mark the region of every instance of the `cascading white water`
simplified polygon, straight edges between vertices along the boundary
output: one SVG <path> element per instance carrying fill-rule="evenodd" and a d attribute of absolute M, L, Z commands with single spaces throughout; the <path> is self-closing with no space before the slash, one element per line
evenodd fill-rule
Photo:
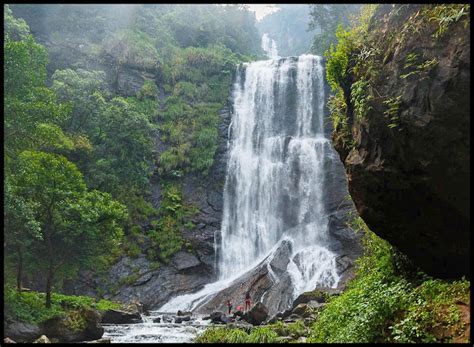
<path fill-rule="evenodd" d="M 276 42 L 272 39 L 271 39 L 266 32 L 262 36 L 262 48 L 270 59 L 277 59 L 279 58 L 277 48 Z"/>
<path fill-rule="evenodd" d="M 234 106 L 233 129 L 226 184 L 224 191 L 224 209 L 221 233 L 221 243 L 219 259 L 219 278 L 223 279 L 248 268 L 252 262 L 267 255 L 269 251 L 285 234 L 294 242 L 293 248 L 295 255 L 301 250 L 314 246 L 323 247 L 327 241 L 327 222 L 323 204 L 324 160 L 330 148 L 329 140 L 325 138 L 323 123 L 324 91 L 323 69 L 318 56 L 304 55 L 295 59 L 289 58 L 251 63 L 246 67 L 244 76 L 238 76 L 234 91 Z M 318 251 L 324 256 L 324 247 Z M 319 261 L 310 257 L 310 263 Z M 303 264 L 309 257 L 302 257 Z M 331 285 L 338 279 L 333 278 Z"/>
<path fill-rule="evenodd" d="M 231 284 L 233 280 L 266 258 L 270 261 L 277 246 L 284 238 L 292 243 L 292 254 L 286 270 L 291 277 L 294 297 L 304 291 L 311 290 L 317 285 L 335 287 L 339 279 L 336 269 L 335 255 L 326 248 L 328 244 L 328 222 L 324 205 L 324 166 L 331 151 L 331 144 L 324 134 L 323 114 L 325 98 L 324 91 L 324 75 L 320 57 L 309 55 L 260 61 L 247 64 L 238 72 L 234 87 L 234 103 L 226 182 L 224 189 L 224 207 L 217 266 L 219 281 L 206 286 L 199 292 L 177 297 L 161 307 L 160 311 L 171 312 L 181 309 L 191 310 L 206 302 L 214 295 Z"/>

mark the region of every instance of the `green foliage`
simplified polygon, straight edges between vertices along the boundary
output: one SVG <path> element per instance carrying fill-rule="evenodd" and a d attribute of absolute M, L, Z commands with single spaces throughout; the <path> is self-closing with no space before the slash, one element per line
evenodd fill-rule
<path fill-rule="evenodd" d="M 257 327 L 253 329 L 252 330 L 248 338 L 248 342 L 251 343 L 273 343 L 277 342 L 278 335 L 272 330 L 268 327 Z"/>
<path fill-rule="evenodd" d="M 427 73 L 439 63 L 436 57 L 430 60 L 427 60 L 417 65 L 415 63 L 418 57 L 416 55 L 412 56 L 408 54 L 406 59 L 406 63 L 403 68 L 410 70 L 405 74 L 400 75 L 400 78 L 405 79 L 413 75 L 418 75 L 424 72 L 424 76 L 418 76 L 419 79 L 425 78 Z"/>
<path fill-rule="evenodd" d="M 16 175 L 12 176 L 12 183 L 18 196 L 38 207 L 35 211 L 35 218 L 41 226 L 41 239 L 31 244 L 29 251 L 34 255 L 37 269 L 48 273 L 48 279 L 52 282 L 54 274 L 68 275 L 58 270 L 69 272 L 69 276 L 74 273 L 79 265 L 93 265 L 95 258 L 103 252 L 104 248 L 110 251 L 118 246 L 123 232 L 118 223 L 126 217 L 126 211 L 124 206 L 117 202 L 112 200 L 109 194 L 96 191 L 87 191 L 81 174 L 75 165 L 69 162 L 65 157 L 41 152 L 25 151 L 20 154 L 14 168 Z"/>
<path fill-rule="evenodd" d="M 156 69 L 159 64 L 159 54 L 155 47 L 153 39 L 146 33 L 138 30 L 130 29 L 117 32 L 105 39 L 102 46 L 104 54 L 114 57 L 115 63 L 119 67 L 122 65 L 138 66 L 148 69 Z"/>
<path fill-rule="evenodd" d="M 196 338 L 195 343 L 229 343 L 228 340 L 230 334 L 232 334 L 236 337 L 241 337 L 243 340 L 243 335 L 241 334 L 242 330 L 238 329 L 214 328 L 210 328 L 206 330 Z M 244 331 L 243 333 L 243 334 L 247 335 L 245 337 L 246 340 L 248 335 Z M 239 341 L 243 343 L 245 341 Z"/>
<path fill-rule="evenodd" d="M 5 316 L 7 320 L 19 320 L 24 322 L 36 324 L 56 316 L 71 316 L 71 325 L 81 322 L 76 312 L 85 309 L 95 309 L 102 311 L 120 308 L 120 304 L 104 299 L 97 301 L 93 298 L 85 296 L 72 296 L 52 293 L 52 303 L 51 308 L 45 308 L 44 305 L 45 294 L 37 292 L 24 292 L 18 293 L 14 288 L 6 286 L 4 289 Z"/>
<path fill-rule="evenodd" d="M 159 251 L 157 255 L 161 261 L 167 262 L 171 256 L 182 248 L 185 242 L 180 233 L 186 228 L 190 229 L 195 226 L 189 220 L 198 212 L 197 208 L 182 201 L 181 187 L 176 184 L 164 184 L 163 188 L 161 205 L 159 211 L 159 218 L 151 223 L 152 228 L 148 231 L 148 235 L 152 241 L 152 245 L 158 247 Z"/>
<path fill-rule="evenodd" d="M 140 101 L 141 100 L 148 98 L 155 99 L 158 97 L 159 91 L 157 86 L 155 82 L 151 80 L 145 80 L 143 85 L 139 91 L 137 93 L 137 97 Z"/>
<path fill-rule="evenodd" d="M 433 34 L 433 38 L 440 38 L 447 32 L 450 25 L 464 18 L 469 18 L 470 12 L 470 4 L 442 4 L 426 8 L 426 9 L 424 14 L 430 22 L 435 22 L 438 26 L 437 30 Z"/>
<path fill-rule="evenodd" d="M 16 41 L 26 39 L 30 32 L 29 28 L 27 24 L 23 19 L 19 18 L 14 18 L 11 10 L 8 4 L 4 4 L 4 36 L 5 40 L 14 40 Z"/>
<path fill-rule="evenodd" d="M 371 109 L 370 102 L 373 98 L 370 91 L 370 84 L 368 80 L 361 79 L 351 84 L 351 102 L 354 108 L 355 119 L 360 122 L 361 120 L 365 119 L 368 113 Z"/>
<path fill-rule="evenodd" d="M 318 4 L 314 5 L 310 5 L 311 10 L 310 15 L 311 21 L 309 24 L 309 30 L 318 30 L 313 39 L 313 43 L 311 48 L 311 52 L 321 55 L 334 44 L 338 43 L 339 38 L 337 35 L 337 30 L 342 30 L 350 24 L 351 17 L 359 12 L 361 5 L 345 4 Z"/>
<path fill-rule="evenodd" d="M 399 96 L 395 98 L 390 98 L 383 102 L 387 105 L 387 109 L 384 113 L 384 116 L 389 119 L 390 123 L 388 125 L 389 128 L 394 128 L 398 126 L 399 126 L 399 109 L 401 102 L 401 96 Z"/>
<path fill-rule="evenodd" d="M 256 327 L 248 334 L 240 329 L 218 328 L 211 328 L 204 331 L 204 333 L 198 336 L 195 341 L 197 343 L 273 343 L 278 342 L 278 334 L 269 327 Z"/>
<path fill-rule="evenodd" d="M 279 56 L 295 56 L 308 53 L 313 37 L 313 33 L 307 30 L 310 20 L 310 6 L 306 4 L 278 4 L 274 7 L 275 12 L 266 15 L 264 18 L 256 23 L 260 33 L 270 33 L 271 38 L 276 42 L 278 50 Z M 319 52 L 320 56 L 324 51 Z"/>
<path fill-rule="evenodd" d="M 341 343 L 364 342 L 368 343 L 381 342 L 445 342 L 451 339 L 440 332 L 439 327 L 444 328 L 443 332 L 449 331 L 452 339 L 453 327 L 455 332 L 462 328 L 459 322 L 459 311 L 456 305 L 457 300 L 467 301 L 469 296 L 469 282 L 464 280 L 451 282 L 430 279 L 421 272 L 414 276 L 407 271 L 406 259 L 386 242 L 379 238 L 369 230 L 359 218 L 351 224 L 356 229 L 364 231 L 363 243 L 365 255 L 357 260 L 356 278 L 350 282 L 346 291 L 340 295 L 331 299 L 312 326 L 308 342 Z"/>

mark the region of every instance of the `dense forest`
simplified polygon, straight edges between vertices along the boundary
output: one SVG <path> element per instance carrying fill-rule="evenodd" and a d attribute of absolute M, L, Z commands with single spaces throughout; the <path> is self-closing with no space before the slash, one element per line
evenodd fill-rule
<path fill-rule="evenodd" d="M 99 323 L 141 323 L 148 310 L 154 310 L 176 296 L 190 293 L 216 280 L 221 226 L 226 204 L 222 195 L 236 107 L 234 84 L 245 79 L 245 68 L 268 58 L 261 46 L 261 35 L 268 32 L 283 57 L 310 53 L 323 57 L 327 101 L 325 126 L 332 131 L 332 141 L 347 172 L 338 173 L 348 190 L 342 225 L 363 250 L 348 261 L 348 283 L 334 291 L 303 293 L 285 311 L 261 320 L 265 326 L 230 326 L 206 329 L 195 342 L 409 342 L 469 342 L 470 280 L 467 262 L 469 218 L 464 211 L 469 173 L 468 130 L 469 98 L 468 87 L 470 63 L 465 58 L 469 51 L 470 6 L 465 4 L 416 5 L 284 5 L 258 22 L 247 5 L 187 5 L 165 4 L 109 5 L 13 4 L 4 6 L 4 338 L 29 343 L 46 334 L 54 343 L 101 339 L 105 329 Z M 428 142 L 446 151 L 424 153 Z M 452 174 L 459 178 L 445 188 L 443 181 Z M 448 222 L 441 211 L 458 216 L 456 222 Z M 271 100 L 255 98 L 255 110 Z M 421 251 L 407 240 L 411 237 L 423 244 Z M 293 105 L 295 97 L 290 95 L 282 107 Z M 420 223 L 411 223 L 417 207 Z M 451 112 L 457 123 L 441 117 Z M 456 234 L 454 241 L 447 231 L 451 225 Z M 410 189 L 423 197 L 402 193 Z M 447 111 L 437 100 L 446 100 Z M 427 200 L 427 213 L 420 212 Z"/>

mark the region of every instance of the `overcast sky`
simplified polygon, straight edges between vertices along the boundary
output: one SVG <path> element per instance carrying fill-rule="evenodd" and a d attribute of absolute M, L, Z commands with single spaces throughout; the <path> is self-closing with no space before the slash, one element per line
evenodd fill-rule
<path fill-rule="evenodd" d="M 265 16 L 277 10 L 276 4 L 247 4 L 249 7 L 249 9 L 255 12 L 257 20 L 260 20 Z"/>

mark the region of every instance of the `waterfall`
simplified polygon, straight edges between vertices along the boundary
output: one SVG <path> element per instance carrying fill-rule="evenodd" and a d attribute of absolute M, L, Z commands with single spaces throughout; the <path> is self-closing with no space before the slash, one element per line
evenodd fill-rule
<path fill-rule="evenodd" d="M 271 40 L 267 33 L 262 34 L 262 48 L 270 59 L 277 59 L 279 58 L 277 48 L 276 42 L 272 39 Z"/>
<path fill-rule="evenodd" d="M 229 286 L 233 281 L 263 261 L 270 262 L 281 242 L 285 240 L 291 243 L 291 253 L 286 272 L 290 276 L 293 288 L 293 299 L 303 291 L 311 290 L 317 285 L 335 287 L 339 279 L 336 269 L 335 255 L 326 248 L 329 244 L 328 223 L 324 202 L 325 165 L 331 160 L 331 142 L 324 135 L 324 73 L 320 56 L 303 55 L 298 57 L 280 58 L 244 64 L 237 74 L 233 90 L 234 106 L 228 146 L 229 155 L 224 193 L 224 204 L 222 225 L 217 257 L 218 281 L 205 286 L 200 292 L 174 298 L 159 310 L 193 309 L 207 302 L 218 292 Z"/>

